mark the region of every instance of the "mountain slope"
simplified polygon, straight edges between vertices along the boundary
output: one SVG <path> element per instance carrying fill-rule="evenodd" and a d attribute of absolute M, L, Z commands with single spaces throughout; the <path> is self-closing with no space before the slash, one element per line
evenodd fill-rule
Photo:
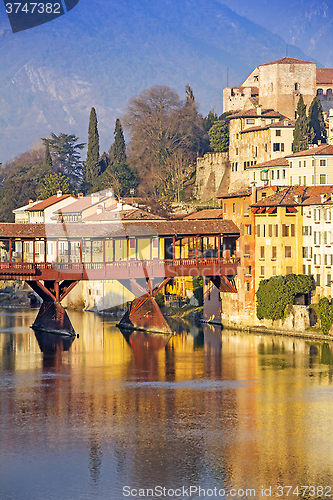
<path fill-rule="evenodd" d="M 105 0 L 80 0 L 79 4 L 68 14 L 52 22 L 24 32 L 12 34 L 2 12 L 0 42 L 1 57 L 0 68 L 0 149 L 0 162 L 29 148 L 35 139 L 53 132 L 77 133 L 81 141 L 86 141 L 89 113 L 93 105 L 97 110 L 102 151 L 108 149 L 112 141 L 115 119 L 123 114 L 129 98 L 151 85 L 164 84 L 173 87 L 183 96 L 185 85 L 190 82 L 203 114 L 214 107 L 220 114 L 222 103 L 222 91 L 226 84 L 227 66 L 229 70 L 229 84 L 239 84 L 257 64 L 285 56 L 285 44 L 282 38 L 240 16 L 214 0 L 208 3 L 204 0 L 160 0 L 116 0 L 111 4 Z M 288 53 L 292 56 L 306 58 L 300 50 L 293 46 Z"/>

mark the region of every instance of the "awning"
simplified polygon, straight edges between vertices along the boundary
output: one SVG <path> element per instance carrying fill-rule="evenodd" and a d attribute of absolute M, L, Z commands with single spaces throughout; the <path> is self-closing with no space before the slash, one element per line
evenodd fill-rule
<path fill-rule="evenodd" d="M 296 213 L 297 211 L 295 207 L 286 207 L 286 212 L 289 213 Z"/>
<path fill-rule="evenodd" d="M 265 170 L 261 170 L 261 172 L 268 172 L 268 169 L 263 169 Z"/>
<path fill-rule="evenodd" d="M 269 213 L 269 214 L 274 212 L 277 208 L 278 207 L 271 207 L 267 208 L 267 213 Z"/>

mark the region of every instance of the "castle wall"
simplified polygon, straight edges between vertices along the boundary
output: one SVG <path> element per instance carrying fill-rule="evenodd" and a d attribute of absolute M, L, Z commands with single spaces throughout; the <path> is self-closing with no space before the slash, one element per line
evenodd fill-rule
<path fill-rule="evenodd" d="M 222 180 L 226 172 L 229 161 L 229 156 L 227 152 L 225 153 L 207 153 L 202 157 L 197 157 L 196 176 L 196 185 L 195 189 L 196 197 L 202 201 L 207 201 L 216 196 Z"/>

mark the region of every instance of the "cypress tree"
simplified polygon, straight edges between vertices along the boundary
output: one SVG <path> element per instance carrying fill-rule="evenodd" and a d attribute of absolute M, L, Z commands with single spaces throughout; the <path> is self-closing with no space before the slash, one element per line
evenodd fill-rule
<path fill-rule="evenodd" d="M 308 149 L 308 142 L 309 128 L 308 119 L 306 113 L 306 107 L 303 98 L 301 94 L 298 102 L 296 111 L 297 115 L 293 137 L 293 152 L 296 152 Z"/>
<path fill-rule="evenodd" d="M 323 115 L 323 111 L 321 103 L 317 95 L 313 100 L 309 108 L 309 114 L 308 118 L 309 124 L 309 128 L 313 136 L 313 143 L 318 144 L 318 142 L 325 143 L 327 138 L 327 134 L 324 121 Z"/>
<path fill-rule="evenodd" d="M 116 121 L 114 135 L 114 142 L 111 146 L 109 152 L 109 165 L 114 165 L 124 163 L 126 162 L 126 146 L 122 126 L 119 118 Z"/>
<path fill-rule="evenodd" d="M 88 133 L 88 145 L 87 156 L 84 175 L 84 180 L 87 185 L 93 185 L 97 178 L 100 173 L 99 156 L 99 136 L 97 126 L 97 119 L 96 112 L 94 107 L 92 107 L 90 115 Z"/>
<path fill-rule="evenodd" d="M 45 171 L 50 173 L 53 171 L 53 167 L 52 160 L 49 147 L 49 143 L 47 142 L 46 141 L 45 154 L 45 159 L 44 161 Z"/>

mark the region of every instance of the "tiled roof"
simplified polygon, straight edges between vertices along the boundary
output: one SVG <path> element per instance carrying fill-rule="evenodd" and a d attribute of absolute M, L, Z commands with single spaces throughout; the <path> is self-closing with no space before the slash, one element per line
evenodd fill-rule
<path fill-rule="evenodd" d="M 103 222 L 118 220 L 164 220 L 163 217 L 158 216 L 147 212 L 140 209 L 124 210 L 119 211 L 114 209 L 113 206 L 113 210 L 107 209 L 98 214 L 94 214 L 84 219 L 85 222 Z"/>
<path fill-rule="evenodd" d="M 287 156 L 289 158 L 306 156 L 327 155 L 333 155 L 333 145 L 327 144 L 323 144 L 321 145 L 316 147 L 310 148 L 306 150 L 295 153 Z"/>
<path fill-rule="evenodd" d="M 278 190 L 278 191 L 262 200 L 259 201 L 252 205 L 253 207 L 282 206 L 304 206 L 316 204 L 327 205 L 333 205 L 333 199 L 332 197 L 333 185 L 321 185 L 319 186 L 292 186 Z M 326 195 L 326 201 L 322 202 L 322 195 Z"/>
<path fill-rule="evenodd" d="M 333 68 L 316 68 L 316 83 L 319 84 L 333 84 Z"/>
<path fill-rule="evenodd" d="M 285 124 L 286 120 L 281 120 L 279 121 L 274 123 L 255 126 L 247 128 L 241 131 L 240 133 L 243 134 L 250 132 L 262 130 L 266 130 L 270 128 L 293 128 L 295 125 L 295 121 L 287 121 L 289 122 Z"/>
<path fill-rule="evenodd" d="M 264 162 L 254 165 L 247 167 L 246 170 L 251 169 L 260 169 L 269 167 L 280 166 L 289 166 L 289 164 L 288 160 L 284 157 L 282 158 L 278 158 Z"/>
<path fill-rule="evenodd" d="M 278 112 L 277 112 L 272 109 L 261 109 L 261 114 L 259 115 L 257 111 L 257 108 L 251 108 L 251 109 L 239 111 L 231 115 L 227 116 L 227 119 L 240 118 L 240 117 L 253 118 L 278 118 L 282 119 L 285 118 L 283 115 Z"/>
<path fill-rule="evenodd" d="M 249 187 L 235 192 L 222 194 L 220 196 L 218 193 L 217 197 L 223 199 L 241 197 L 246 197 L 251 195 L 252 193 L 252 187 Z M 273 189 L 277 187 L 275 186 L 260 186 L 256 188 L 257 190 L 258 191 L 270 189 Z"/>
<path fill-rule="evenodd" d="M 72 196 L 70 194 L 66 194 L 60 196 L 54 195 L 44 200 L 37 203 L 31 207 L 26 209 L 26 211 L 32 212 L 33 211 L 42 211 L 47 208 L 61 201 L 70 197 Z M 74 201 L 74 196 L 73 199 Z"/>
<path fill-rule="evenodd" d="M 98 224 L 75 223 L 59 224 L 30 224 L 0 223 L 0 238 L 7 238 L 11 237 L 22 238 L 57 238 L 61 237 L 76 238 L 95 238 L 112 237 L 137 236 L 150 236 L 155 234 L 163 237 L 176 235 L 217 234 L 226 234 L 239 235 L 239 230 L 235 224 L 230 220 L 188 220 L 169 221 L 165 220 L 147 221 L 130 221 L 114 222 Z"/>
<path fill-rule="evenodd" d="M 258 65 L 261 66 L 265 66 L 275 64 L 316 64 L 315 62 L 298 59 L 290 57 L 283 57 L 283 58 L 269 62 Z"/>
<path fill-rule="evenodd" d="M 189 220 L 211 219 L 213 219 L 223 218 L 223 210 L 221 209 L 207 209 L 205 210 L 201 210 L 199 211 L 185 216 L 184 219 Z"/>
<path fill-rule="evenodd" d="M 108 199 L 108 197 L 102 197 L 95 201 L 95 199 L 90 196 L 86 196 L 81 198 L 80 198 L 75 202 L 65 207 L 58 210 L 57 213 L 65 215 L 70 214 L 75 214 L 80 213 L 84 210 L 92 206 L 97 205 Z"/>

